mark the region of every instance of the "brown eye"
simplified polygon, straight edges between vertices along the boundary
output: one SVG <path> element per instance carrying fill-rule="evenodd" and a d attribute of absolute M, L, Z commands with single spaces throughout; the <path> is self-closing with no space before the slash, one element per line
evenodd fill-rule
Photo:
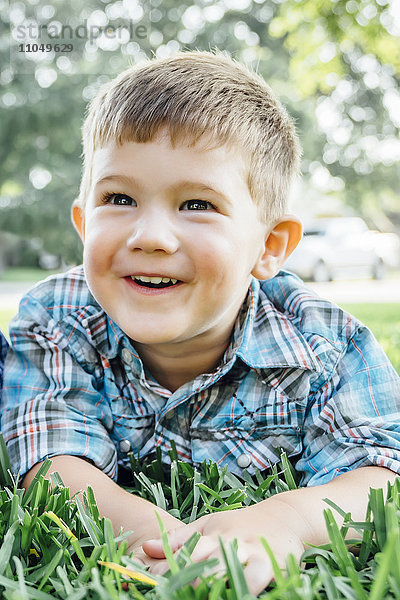
<path fill-rule="evenodd" d="M 107 203 L 114 205 L 125 206 L 131 206 L 136 204 L 134 200 L 132 198 L 125 194 L 108 194 L 105 199 Z"/>
<path fill-rule="evenodd" d="M 215 208 L 210 202 L 202 200 L 198 200 L 194 199 L 196 200 L 191 200 L 184 202 L 182 206 L 187 208 L 185 209 L 188 210 L 194 210 L 194 211 L 211 209 L 214 210 Z"/>

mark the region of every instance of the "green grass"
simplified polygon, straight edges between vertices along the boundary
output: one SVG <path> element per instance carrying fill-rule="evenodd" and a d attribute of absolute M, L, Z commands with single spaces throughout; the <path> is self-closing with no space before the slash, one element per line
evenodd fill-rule
<path fill-rule="evenodd" d="M 10 268 L 0 273 L 0 282 L 10 282 L 35 283 L 43 279 L 52 274 L 59 272 L 58 270 L 54 271 L 48 271 L 37 268 L 21 267 L 16 268 Z"/>
<path fill-rule="evenodd" d="M 135 562 L 133 554 L 128 555 L 124 533 L 115 538 L 110 520 L 100 516 L 91 487 L 83 493 L 83 502 L 72 499 L 57 473 L 52 477 L 54 488 L 44 476 L 52 463 L 48 458 L 25 493 L 9 475 L 9 460 L 3 441 L 0 435 L 0 597 L 12 600 L 90 599 L 103 600 L 255 600 L 248 590 L 243 566 L 238 559 L 234 542 L 221 543 L 223 572 L 213 576 L 207 575 L 207 569 L 215 559 L 193 563 L 190 557 L 201 535 L 196 532 L 177 556 L 173 555 L 164 530 L 162 536 L 170 570 L 162 576 L 149 574 L 152 579 L 146 581 L 146 569 Z M 400 599 L 400 478 L 386 490 L 371 490 L 365 521 L 354 523 L 350 516 L 331 503 L 324 514 L 330 543 L 320 547 L 311 547 L 304 552 L 301 566 L 290 556 L 285 571 L 274 565 L 274 580 L 259 597 L 268 600 L 381 600 Z M 284 454 L 280 462 L 264 477 L 259 471 L 252 477 L 248 474 L 241 480 L 210 461 L 196 468 L 178 458 L 174 447 L 170 452 L 171 466 L 163 465 L 160 451 L 154 460 L 131 461 L 135 484 L 129 490 L 151 501 L 187 523 L 212 512 L 243 507 L 259 502 L 273 495 L 296 487 L 296 476 Z M 346 540 L 347 531 L 353 526 L 360 534 L 360 540 Z M 338 510 L 344 517 L 343 527 L 339 528 L 333 515 Z M 201 584 L 194 589 L 191 582 L 199 576 Z M 272 557 L 266 540 L 265 551 Z"/>

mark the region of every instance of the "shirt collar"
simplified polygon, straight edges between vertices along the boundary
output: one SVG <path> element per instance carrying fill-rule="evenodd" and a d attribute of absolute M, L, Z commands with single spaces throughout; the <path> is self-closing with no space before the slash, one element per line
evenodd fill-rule
<path fill-rule="evenodd" d="M 242 332 L 237 334 L 236 355 L 251 368 L 267 369 L 277 367 L 293 367 L 305 370 L 319 371 L 320 367 L 312 349 L 300 331 L 294 325 L 289 317 L 275 307 L 273 303 L 258 280 L 253 277 L 250 287 L 247 303 L 247 312 Z"/>
<path fill-rule="evenodd" d="M 320 368 L 313 351 L 302 334 L 285 314 L 276 308 L 258 280 L 252 277 L 248 293 L 236 320 L 230 344 L 224 354 L 223 363 L 226 364 L 238 357 L 251 368 L 297 367 L 301 369 L 319 371 Z M 128 338 L 116 323 L 101 310 L 88 318 L 88 327 L 94 345 L 102 355 L 108 359 L 112 359 L 121 353 L 123 348 L 127 349 L 131 354 L 138 371 L 142 374 L 142 362 L 136 350 Z"/>
<path fill-rule="evenodd" d="M 85 326 L 88 333 L 94 346 L 100 354 L 109 360 L 114 359 L 121 352 L 123 348 L 127 348 L 132 352 L 132 356 L 138 358 L 138 354 L 130 342 L 129 338 L 122 330 L 104 311 L 98 304 L 98 310 L 85 319 Z"/>

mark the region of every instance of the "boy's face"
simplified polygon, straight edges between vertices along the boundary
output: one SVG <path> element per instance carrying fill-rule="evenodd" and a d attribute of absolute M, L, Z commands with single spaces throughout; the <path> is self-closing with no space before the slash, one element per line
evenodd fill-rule
<path fill-rule="evenodd" d="M 107 313 L 133 341 L 150 345 L 189 342 L 201 338 L 212 342 L 229 334 L 248 289 L 252 274 L 258 276 L 257 266 L 263 253 L 268 226 L 260 220 L 246 183 L 247 171 L 243 156 L 225 146 L 211 150 L 183 145 L 171 146 L 168 134 L 147 143 L 129 142 L 119 146 L 113 142 L 94 152 L 91 191 L 84 210 L 75 220 L 84 242 L 84 262 L 87 281 L 94 296 Z M 171 278 L 178 281 L 165 287 L 146 287 L 139 276 L 163 278 Z"/>

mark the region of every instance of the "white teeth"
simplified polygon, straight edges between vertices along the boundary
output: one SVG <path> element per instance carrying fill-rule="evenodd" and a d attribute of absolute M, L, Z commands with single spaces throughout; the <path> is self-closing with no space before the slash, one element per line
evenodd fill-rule
<path fill-rule="evenodd" d="M 139 275 L 140 276 L 132 276 L 132 280 L 137 280 L 146 283 L 150 283 L 154 284 L 167 283 L 171 282 L 172 284 L 176 284 L 178 280 L 176 279 L 171 278 L 167 277 L 151 277 Z"/>

